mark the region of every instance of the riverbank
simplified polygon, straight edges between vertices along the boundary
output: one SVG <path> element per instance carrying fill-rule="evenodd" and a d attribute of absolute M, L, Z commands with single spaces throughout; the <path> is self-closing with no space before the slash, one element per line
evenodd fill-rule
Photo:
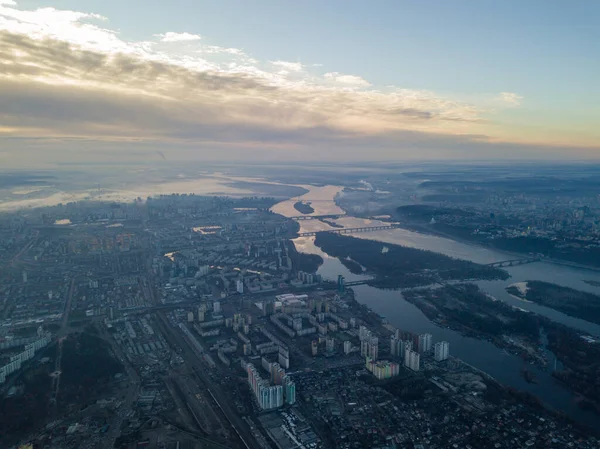
<path fill-rule="evenodd" d="M 367 273 L 374 275 L 374 280 L 369 284 L 385 288 L 405 288 L 432 284 L 442 281 L 473 279 L 493 280 L 498 279 L 506 280 L 510 276 L 503 270 L 459 259 L 455 259 L 438 253 L 392 244 L 382 244 L 376 241 L 363 239 L 326 232 L 318 232 L 314 244 L 331 256 L 337 257 L 353 274 L 362 274 L 365 267 Z"/>
<path fill-rule="evenodd" d="M 489 341 L 498 347 L 520 357 L 525 361 L 537 364 L 542 367 L 546 367 L 548 362 L 543 352 L 540 348 L 540 323 L 535 315 L 508 305 L 491 297 L 483 292 L 474 284 L 458 284 L 454 285 L 446 285 L 436 289 L 416 289 L 403 292 L 403 298 L 417 306 L 428 318 L 442 327 L 450 328 L 457 331 L 466 336 Z"/>
<path fill-rule="evenodd" d="M 432 321 L 443 327 L 453 329 L 469 337 L 488 340 L 498 347 L 522 358 L 524 362 L 535 364 L 545 369 L 548 365 L 545 346 L 540 337 L 545 333 L 547 340 L 547 348 L 563 365 L 563 369 L 554 369 L 552 376 L 560 381 L 573 392 L 581 395 L 579 405 L 600 415 L 600 343 L 590 339 L 582 338 L 581 334 L 573 329 L 555 322 L 545 317 L 516 308 L 490 297 L 471 284 L 457 284 L 435 289 L 416 289 L 403 292 L 404 299 L 415 305 Z M 521 372 L 528 382 L 535 382 L 535 375 L 523 366 Z M 517 292 L 525 290 L 514 287 Z"/>
<path fill-rule="evenodd" d="M 467 245 L 499 252 L 503 253 L 514 258 L 521 258 L 532 253 L 528 251 L 519 252 L 502 247 L 487 244 L 484 240 L 469 237 L 470 234 L 460 233 L 453 233 L 445 232 L 439 229 L 439 224 L 430 224 L 410 222 L 399 222 L 392 220 L 386 220 L 390 222 L 396 223 L 399 228 L 418 233 L 444 238 Z M 578 263 L 573 261 L 548 257 L 544 257 L 540 260 L 547 263 L 585 270 L 600 272 L 600 266 L 589 265 Z"/>
<path fill-rule="evenodd" d="M 499 394 L 504 397 L 511 397 L 518 404 L 527 406 L 537 410 L 541 413 L 547 413 L 557 419 L 567 422 L 581 430 L 598 434 L 598 430 L 588 425 L 580 424 L 564 413 L 548 408 L 540 398 L 530 392 L 520 390 L 504 383 L 488 373 L 459 358 L 451 357 L 452 361 L 461 365 L 468 371 L 482 376 L 490 391 L 484 394 Z M 353 314 L 359 313 L 367 326 L 381 336 L 387 337 L 392 334 L 394 329 L 383 316 L 377 313 L 370 307 L 358 300 L 353 288 L 348 288 L 344 298 Z M 594 400 L 580 398 L 577 402 L 581 410 L 595 411 L 600 414 L 600 409 L 596 407 Z M 511 307 L 499 301 L 495 301 L 482 293 L 487 299 L 479 298 L 506 311 Z M 566 387 L 572 389 L 570 385 L 557 375 L 556 379 L 561 381 Z M 406 336 L 412 333 L 400 328 L 401 333 Z"/>
<path fill-rule="evenodd" d="M 506 288 L 507 292 L 519 298 L 545 306 L 561 312 L 573 317 L 583 319 L 593 323 L 600 324 L 600 296 L 551 283 L 533 280 L 529 280 L 524 283 L 524 288 L 519 288 L 520 286 L 516 284 Z"/>
<path fill-rule="evenodd" d="M 403 298 L 404 291 L 378 288 L 368 285 L 353 287 L 356 294 L 356 300 L 382 315 L 393 326 L 416 333 L 431 332 L 436 339 L 450 341 L 452 354 L 493 377 L 506 386 L 538 397 L 548 406 L 590 426 L 594 426 L 598 419 L 596 415 L 576 405 L 580 396 L 572 393 L 571 389 L 551 375 L 550 369 L 545 371 L 534 365 L 530 368 L 536 376 L 536 383 L 527 383 L 521 372 L 523 365 L 522 359 L 497 347 L 487 340 L 467 337 L 447 327 L 442 327 L 428 319 L 421 310 Z M 539 262 L 505 269 L 512 277 L 510 283 L 502 280 L 477 282 L 481 289 L 503 302 L 532 311 L 585 333 L 599 334 L 597 326 L 513 297 L 506 292 L 505 287 L 511 283 L 533 279 L 540 279 L 600 294 L 600 288 L 593 285 L 588 281 L 600 282 L 600 277 L 597 272 L 584 271 L 577 268 Z M 484 264 L 515 258 L 509 253 L 494 250 L 447 236 L 437 236 L 429 232 L 416 232 L 401 228 L 356 235 L 362 239 L 372 240 L 382 247 L 394 244 L 432 251 L 452 257 Z M 299 251 L 320 256 L 324 259 L 317 273 L 326 279 L 334 282 L 341 273 L 348 281 L 368 280 L 369 276 L 363 274 L 353 274 L 340 260 L 314 245 L 314 237 L 301 237 L 294 240 Z M 330 186 L 328 190 L 319 190 L 319 196 L 313 190 L 303 198 L 318 199 L 318 214 L 344 214 L 333 199 L 339 187 Z M 293 207 L 294 201 L 286 201 L 273 206 L 273 210 L 285 216 L 294 216 L 298 213 Z M 367 224 L 364 219 L 349 215 L 335 221 L 347 227 L 359 227 Z M 323 225 L 319 220 L 299 221 L 304 231 L 319 231 Z M 548 351 L 547 357 L 550 362 L 554 362 L 554 355 Z M 381 216 L 376 219 L 380 221 L 390 218 Z M 559 361 L 558 370 L 564 369 Z M 326 197 L 332 201 L 325 202 Z"/>

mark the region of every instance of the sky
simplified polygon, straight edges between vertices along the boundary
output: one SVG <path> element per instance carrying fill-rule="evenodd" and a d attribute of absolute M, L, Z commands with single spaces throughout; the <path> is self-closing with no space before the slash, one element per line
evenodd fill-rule
<path fill-rule="evenodd" d="M 107 0 L 0 0 L 0 167 L 21 167 L 68 162 L 139 160 L 163 157 L 174 160 L 240 161 L 483 160 L 600 160 L 600 26 L 600 2 L 593 0 L 558 1 L 552 0 L 432 0 L 324 1 L 227 0 L 115 1 Z"/>

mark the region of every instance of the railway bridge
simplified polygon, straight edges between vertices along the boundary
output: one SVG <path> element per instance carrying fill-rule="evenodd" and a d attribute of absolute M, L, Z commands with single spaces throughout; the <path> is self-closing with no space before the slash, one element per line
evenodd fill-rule
<path fill-rule="evenodd" d="M 507 260 L 490 263 L 485 265 L 487 266 L 500 268 L 501 267 L 506 267 L 527 264 L 537 262 L 541 260 L 539 257 L 530 257 L 528 258 L 524 258 Z"/>

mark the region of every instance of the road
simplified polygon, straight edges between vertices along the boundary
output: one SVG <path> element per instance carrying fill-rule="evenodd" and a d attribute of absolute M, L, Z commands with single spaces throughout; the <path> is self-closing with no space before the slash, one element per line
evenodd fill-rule
<path fill-rule="evenodd" d="M 72 299 L 74 294 L 75 286 L 75 278 L 72 278 L 70 287 L 67 298 L 65 304 L 59 332 L 58 333 L 58 337 L 65 336 L 69 317 L 71 309 Z"/>
<path fill-rule="evenodd" d="M 175 347 L 183 348 L 182 356 L 188 366 L 196 377 L 206 388 L 214 402 L 215 406 L 221 411 L 224 417 L 229 423 L 237 436 L 240 448 L 253 449 L 261 449 L 261 447 L 255 440 L 250 431 L 247 424 L 230 406 L 230 401 L 223 393 L 220 386 L 209 377 L 206 365 L 197 357 L 193 349 L 189 345 L 181 332 L 170 324 L 164 312 L 157 312 L 158 321 L 166 339 Z"/>
<path fill-rule="evenodd" d="M 15 255 L 10 261 L 10 265 L 14 266 L 19 259 L 26 251 L 30 249 L 37 240 L 38 234 L 39 236 L 39 231 L 36 231 L 36 235 Z"/>

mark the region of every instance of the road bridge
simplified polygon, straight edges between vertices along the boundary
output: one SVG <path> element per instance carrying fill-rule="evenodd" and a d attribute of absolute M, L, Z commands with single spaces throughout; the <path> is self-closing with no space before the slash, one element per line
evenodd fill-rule
<path fill-rule="evenodd" d="M 344 228 L 328 230 L 310 232 L 306 232 L 298 233 L 299 238 L 300 237 L 314 236 L 319 232 L 339 234 L 348 234 L 366 232 L 373 232 L 383 230 L 388 230 L 400 227 L 396 225 L 382 225 L 380 226 L 372 226 L 349 228 Z"/>
<path fill-rule="evenodd" d="M 345 216 L 345 214 L 331 214 L 327 215 L 307 215 L 293 216 L 287 218 L 300 221 L 305 220 L 331 219 L 336 219 L 341 218 Z"/>
<path fill-rule="evenodd" d="M 368 279 L 370 280 L 362 280 L 356 281 L 344 282 L 344 286 L 347 287 L 357 286 L 361 285 L 365 285 L 369 283 L 369 282 L 373 282 L 373 279 Z"/>
<path fill-rule="evenodd" d="M 484 265 L 492 267 L 506 267 L 527 264 L 537 262 L 541 260 L 539 257 L 531 257 L 529 258 L 524 258 L 507 260 L 490 263 Z"/>

